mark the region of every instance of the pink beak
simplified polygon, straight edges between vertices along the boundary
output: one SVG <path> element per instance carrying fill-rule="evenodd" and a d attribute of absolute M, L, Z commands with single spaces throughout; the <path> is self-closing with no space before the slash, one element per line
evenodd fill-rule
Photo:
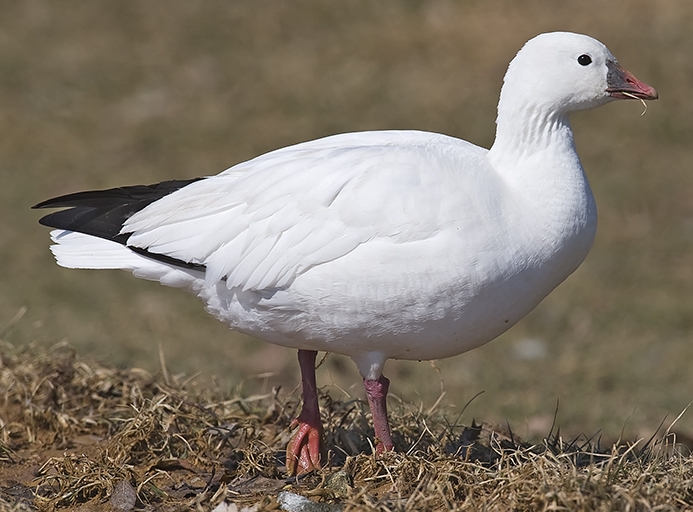
<path fill-rule="evenodd" d="M 637 79 L 634 75 L 620 66 L 617 62 L 607 61 L 607 66 L 608 70 L 607 77 L 607 91 L 611 97 L 618 99 L 631 99 L 654 100 L 658 99 L 658 93 L 654 88 Z"/>

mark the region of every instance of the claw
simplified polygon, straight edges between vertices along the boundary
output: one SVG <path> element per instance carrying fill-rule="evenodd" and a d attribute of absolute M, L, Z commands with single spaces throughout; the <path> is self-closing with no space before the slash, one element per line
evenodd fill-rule
<path fill-rule="evenodd" d="M 322 427 L 319 423 L 317 427 L 305 421 L 300 417 L 294 420 L 291 425 L 292 428 L 298 427 L 298 429 L 291 439 L 287 446 L 286 455 L 286 463 L 287 471 L 291 476 L 305 474 L 316 469 L 320 469 L 321 462 Z"/>

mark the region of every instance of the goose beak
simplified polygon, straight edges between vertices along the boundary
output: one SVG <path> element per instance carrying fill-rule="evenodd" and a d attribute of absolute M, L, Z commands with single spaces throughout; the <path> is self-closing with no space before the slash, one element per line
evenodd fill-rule
<path fill-rule="evenodd" d="M 607 87 L 606 91 L 612 98 L 619 99 L 630 99 L 653 100 L 658 99 L 658 93 L 654 88 L 637 79 L 634 75 L 622 67 L 617 62 L 607 61 L 606 65 L 608 69 L 607 78 Z"/>

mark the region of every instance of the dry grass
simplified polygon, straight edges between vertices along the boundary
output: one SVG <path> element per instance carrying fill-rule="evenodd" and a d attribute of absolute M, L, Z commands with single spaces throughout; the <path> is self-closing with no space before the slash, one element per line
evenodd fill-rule
<path fill-rule="evenodd" d="M 399 452 L 381 459 L 368 455 L 371 432 L 362 401 L 323 394 L 321 400 L 330 462 L 324 471 L 298 479 L 287 479 L 283 468 L 283 450 L 290 434 L 288 426 L 298 406 L 296 399 L 278 391 L 255 397 L 228 396 L 216 390 L 199 390 L 181 375 L 152 375 L 139 369 L 118 369 L 81 360 L 70 346 L 62 343 L 47 351 L 37 348 L 21 350 L 3 342 L 0 387 L 5 392 L 0 407 L 0 510 L 51 510 L 82 507 L 86 510 L 210 510 L 223 501 L 269 510 L 276 509 L 279 491 L 288 491 L 309 497 L 312 501 L 342 504 L 349 510 L 403 511 L 414 510 L 671 510 L 693 506 L 693 459 L 669 430 L 656 439 L 601 447 L 597 439 L 578 439 L 566 443 L 556 431 L 536 444 L 525 443 L 506 428 L 483 424 L 463 427 L 437 410 L 428 411 L 400 402 L 391 411 Z"/>
<path fill-rule="evenodd" d="M 506 65 L 524 41 L 538 32 L 561 29 L 588 33 L 604 41 L 630 71 L 657 88 L 661 95 L 643 118 L 637 102 L 614 104 L 573 117 L 578 149 L 597 198 L 600 218 L 597 241 L 585 264 L 532 314 L 500 340 L 439 364 L 450 400 L 462 405 L 482 390 L 485 394 L 470 405 L 467 413 L 500 422 L 508 418 L 522 434 L 535 434 L 550 425 L 556 398 L 561 400 L 560 423 L 573 434 L 601 429 L 613 440 L 625 426 L 629 436 L 649 436 L 664 415 L 675 415 L 692 400 L 693 318 L 693 172 L 693 102 L 689 101 L 693 65 L 693 2 L 631 0 L 564 2 L 493 0 L 478 2 L 388 0 L 333 2 L 318 0 L 231 2 L 227 0 L 75 1 L 25 0 L 6 4 L 0 22 L 0 327 L 25 306 L 28 312 L 6 337 L 16 345 L 31 340 L 50 346 L 63 337 L 84 353 L 112 363 L 157 370 L 157 343 L 162 343 L 174 371 L 217 376 L 224 387 L 243 383 L 250 394 L 262 393 L 266 382 L 253 375 L 273 373 L 268 383 L 293 387 L 298 380 L 295 352 L 241 337 L 207 315 L 195 297 L 117 272 L 58 269 L 50 253 L 47 230 L 36 224 L 40 214 L 28 208 L 43 199 L 72 191 L 214 174 L 235 163 L 277 147 L 338 132 L 387 128 L 425 129 L 450 134 L 488 147 L 492 140 L 497 96 Z M 394 394 L 431 405 L 440 394 L 437 376 L 428 364 L 391 361 L 386 369 Z M 332 356 L 318 376 L 320 385 L 336 384 L 358 394 L 359 375 L 351 361 Z M 527 354 L 527 343 L 540 349 Z"/>

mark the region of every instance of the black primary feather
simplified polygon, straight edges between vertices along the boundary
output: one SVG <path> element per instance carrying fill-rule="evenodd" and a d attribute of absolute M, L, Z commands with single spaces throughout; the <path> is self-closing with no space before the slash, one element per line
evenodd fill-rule
<path fill-rule="evenodd" d="M 39 220 L 40 225 L 82 233 L 114 241 L 126 246 L 130 233 L 120 233 L 123 225 L 127 219 L 150 204 L 194 182 L 205 178 L 196 178 L 187 180 L 172 180 L 150 185 L 140 185 L 74 193 L 50 199 L 37 204 L 31 208 L 37 209 L 48 208 L 64 208 L 66 209 L 46 215 Z M 179 260 L 165 255 L 153 253 L 144 248 L 127 246 L 132 250 L 143 255 L 163 262 L 198 270 L 205 270 L 204 265 Z"/>

